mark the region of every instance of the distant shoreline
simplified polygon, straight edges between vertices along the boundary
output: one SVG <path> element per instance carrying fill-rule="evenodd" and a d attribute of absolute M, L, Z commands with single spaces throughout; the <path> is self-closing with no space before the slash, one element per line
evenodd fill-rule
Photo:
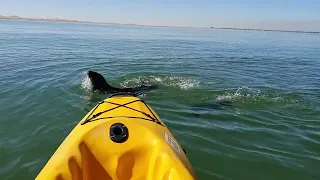
<path fill-rule="evenodd" d="M 105 22 L 95 22 L 89 21 L 73 20 L 69 19 L 51 18 L 34 18 L 15 16 L 6 16 L 0 15 L 0 20 L 20 20 L 37 21 L 56 22 L 74 23 L 78 23 L 97 24 L 118 25 L 133 26 L 153 27 L 173 28 L 187 28 L 204 29 L 208 29 L 227 30 L 248 31 L 256 31 L 283 32 L 300 33 L 319 34 L 320 34 L 320 32 L 316 31 L 308 31 L 290 30 L 286 30 L 266 29 L 262 29 L 242 28 L 229 28 L 209 27 L 188 27 L 168 26 L 164 26 L 150 25 L 130 24 L 121 23 Z"/>
<path fill-rule="evenodd" d="M 116 25 L 132 26 L 136 26 L 155 27 L 159 27 L 176 28 L 198 28 L 196 27 L 185 27 L 167 26 L 148 25 L 132 24 L 121 23 L 107 22 L 96 22 L 90 21 L 74 20 L 70 19 L 52 18 L 34 18 L 15 16 L 6 16 L 0 15 L 0 20 L 18 20 L 37 21 L 41 21 L 52 22 L 56 22 L 75 23 L 80 23 L 93 24 L 97 24 Z M 203 29 L 207 29 L 209 28 L 205 28 Z"/>
<path fill-rule="evenodd" d="M 281 30 L 265 29 L 259 29 L 243 28 L 218 28 L 210 27 L 213 29 L 229 30 L 238 30 L 242 31 L 240 30 L 247 31 L 264 31 L 279 32 L 284 32 L 299 33 L 305 33 L 316 34 L 320 34 L 320 32 L 316 31 L 307 31 L 291 30 Z"/>

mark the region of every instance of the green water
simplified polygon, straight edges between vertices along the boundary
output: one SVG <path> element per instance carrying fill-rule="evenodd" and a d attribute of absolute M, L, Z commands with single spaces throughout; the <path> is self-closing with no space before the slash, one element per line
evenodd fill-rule
<path fill-rule="evenodd" d="M 313 34 L 193 29 L 139 27 L 19 21 L 1 21 L 0 27 L 0 179 L 8 180 L 19 179 L 34 179 L 58 146 L 82 117 L 99 101 L 106 97 L 88 92 L 84 74 L 87 70 L 100 71 L 113 86 L 134 86 L 144 82 L 158 84 L 159 88 L 141 97 L 154 108 L 182 146 L 186 149 L 188 157 L 200 179 L 265 179 L 316 180 L 320 178 L 320 36 Z M 232 101 L 232 106 L 221 106 L 216 102 L 225 100 Z"/>

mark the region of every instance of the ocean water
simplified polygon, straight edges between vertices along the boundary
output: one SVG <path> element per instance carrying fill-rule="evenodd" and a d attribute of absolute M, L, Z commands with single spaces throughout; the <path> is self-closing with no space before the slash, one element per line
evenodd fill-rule
<path fill-rule="evenodd" d="M 129 87 L 145 83 L 151 83 L 159 85 L 158 89 L 145 94 L 142 98 L 154 108 L 182 146 L 186 149 L 188 157 L 197 173 L 199 179 L 235 179 L 239 180 L 258 179 L 320 180 L 320 34 L 314 34 L 197 29 L 141 27 L 89 24 L 18 21 L 0 20 L 0 180 L 34 179 L 58 146 L 83 116 L 99 101 L 106 97 L 88 91 L 88 83 L 84 77 L 85 72 L 89 70 L 101 72 L 112 85 L 120 87 Z M 220 101 L 228 101 L 232 104 L 224 105 Z"/>

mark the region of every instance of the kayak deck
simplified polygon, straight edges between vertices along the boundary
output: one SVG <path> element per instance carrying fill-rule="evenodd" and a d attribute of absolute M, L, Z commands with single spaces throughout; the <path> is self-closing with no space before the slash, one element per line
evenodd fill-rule
<path fill-rule="evenodd" d="M 42 170 L 36 179 L 79 180 L 120 179 L 181 179 L 186 180 L 191 179 L 195 179 L 195 173 L 190 164 L 183 150 L 171 133 L 151 107 L 138 98 L 134 97 L 112 97 L 100 103 L 91 110 L 78 124 L 66 138 Z"/>

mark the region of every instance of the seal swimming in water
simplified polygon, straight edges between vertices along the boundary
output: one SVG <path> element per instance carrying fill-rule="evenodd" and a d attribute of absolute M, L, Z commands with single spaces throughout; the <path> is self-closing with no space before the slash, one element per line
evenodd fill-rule
<path fill-rule="evenodd" d="M 92 71 L 87 71 L 87 75 L 91 82 L 92 86 L 92 90 L 100 93 L 107 94 L 127 93 L 136 95 L 139 94 L 158 88 L 156 85 L 141 85 L 136 87 L 130 88 L 120 88 L 114 87 L 108 84 L 104 77 L 100 74 L 96 72 Z M 220 110 L 224 110 L 224 107 L 231 107 L 232 105 L 232 101 L 228 100 L 221 100 L 223 101 L 206 102 L 208 103 L 195 105 L 192 106 L 194 110 L 204 110 L 211 109 Z M 196 116 L 200 116 L 200 114 L 193 114 Z"/>
<path fill-rule="evenodd" d="M 136 93 L 149 91 L 158 87 L 154 85 L 141 85 L 136 87 L 130 88 L 120 88 L 114 87 L 108 84 L 104 77 L 100 74 L 96 72 L 92 71 L 88 71 L 87 74 L 87 75 L 91 82 L 93 91 L 97 91 L 101 93 L 118 93 L 122 92 L 127 93 L 131 93 L 136 94 Z"/>

